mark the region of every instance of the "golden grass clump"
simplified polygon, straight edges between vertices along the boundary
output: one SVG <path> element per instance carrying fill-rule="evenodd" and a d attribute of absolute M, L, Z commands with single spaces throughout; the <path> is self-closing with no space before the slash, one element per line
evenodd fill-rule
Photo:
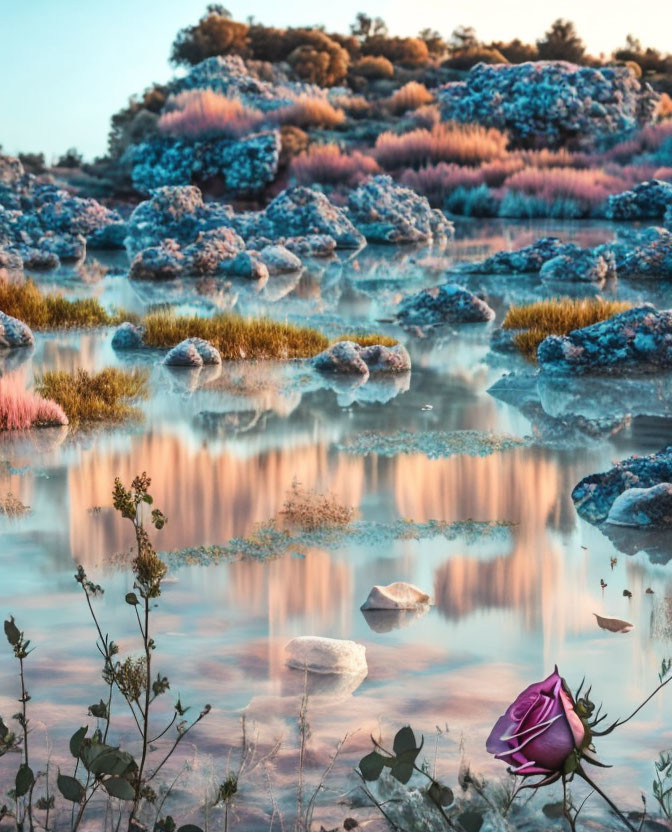
<path fill-rule="evenodd" d="M 72 425 L 100 423 L 118 423 L 126 420 L 139 418 L 140 411 L 129 403 L 147 396 L 148 374 L 145 370 L 123 370 L 116 368 L 107 368 L 97 373 L 90 373 L 82 369 L 77 370 L 74 374 L 62 371 L 49 371 L 36 380 L 36 389 L 40 395 L 60 405 Z"/>
<path fill-rule="evenodd" d="M 343 529 L 349 526 L 355 515 L 355 508 L 341 505 L 333 494 L 320 494 L 314 491 L 308 491 L 295 479 L 286 498 L 283 508 L 279 514 L 285 524 L 306 531 L 315 531 L 319 529 Z"/>
<path fill-rule="evenodd" d="M 116 324 L 128 319 L 127 315 L 120 312 L 111 314 L 107 312 L 97 299 L 91 298 L 69 300 L 59 295 L 44 295 L 33 281 L 29 280 L 21 283 L 0 280 L 0 309 L 6 314 L 19 319 L 34 329 L 49 329 L 82 328 Z"/>
<path fill-rule="evenodd" d="M 266 318 L 249 319 L 226 313 L 207 318 L 194 316 L 178 316 L 162 310 L 148 315 L 141 321 L 145 329 L 144 341 L 148 347 L 169 348 L 190 337 L 198 337 L 209 341 L 217 348 L 224 360 L 275 358 L 282 359 L 312 357 L 326 348 L 329 342 L 325 336 L 316 330 L 271 320 Z"/>
<path fill-rule="evenodd" d="M 399 343 L 397 339 L 391 336 L 376 334 L 344 334 L 331 340 L 332 344 L 342 341 L 351 341 L 363 347 L 378 345 L 389 347 L 393 347 Z"/>
<path fill-rule="evenodd" d="M 566 335 L 570 332 L 610 318 L 631 308 L 632 304 L 627 302 L 605 300 L 601 298 L 580 299 L 566 298 L 553 298 L 526 305 L 511 306 L 502 324 L 503 329 L 524 330 L 514 335 L 514 343 L 517 349 L 528 358 L 535 360 L 538 346 L 548 335 Z"/>

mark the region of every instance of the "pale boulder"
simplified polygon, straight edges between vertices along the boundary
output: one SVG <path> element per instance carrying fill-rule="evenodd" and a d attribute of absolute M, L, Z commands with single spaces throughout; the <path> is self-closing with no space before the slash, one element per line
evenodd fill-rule
<path fill-rule="evenodd" d="M 414 585 L 404 582 L 397 582 L 384 586 L 373 586 L 366 600 L 360 610 L 413 610 L 429 605 L 431 597 Z"/>
<path fill-rule="evenodd" d="M 368 671 L 364 646 L 352 641 L 313 636 L 302 636 L 293 639 L 286 645 L 287 663 L 288 667 L 302 670 L 306 669 L 314 673 L 352 674 L 360 674 Z"/>

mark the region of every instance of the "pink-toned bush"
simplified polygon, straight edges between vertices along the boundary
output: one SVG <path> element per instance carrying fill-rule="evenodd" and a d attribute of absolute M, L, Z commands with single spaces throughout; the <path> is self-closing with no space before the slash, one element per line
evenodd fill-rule
<path fill-rule="evenodd" d="M 503 186 L 509 190 L 517 191 L 543 199 L 548 204 L 556 200 L 569 199 L 574 200 L 582 207 L 590 209 L 602 203 L 609 195 L 621 192 L 628 188 L 627 179 L 613 175 L 602 169 L 580 170 L 572 168 L 551 168 L 541 169 L 528 167 L 506 178 Z"/>
<path fill-rule="evenodd" d="M 436 104 L 430 104 L 419 107 L 410 114 L 413 124 L 418 127 L 430 130 L 434 128 L 440 123 L 441 119 L 439 108 Z"/>
<path fill-rule="evenodd" d="M 349 154 L 343 152 L 338 145 L 334 144 L 312 145 L 308 150 L 293 159 L 290 168 L 290 172 L 300 184 L 310 184 L 316 182 L 327 184 L 343 184 L 352 186 L 360 184 L 366 177 L 378 173 L 380 169 L 375 159 L 359 151 L 354 151 Z"/>
<path fill-rule="evenodd" d="M 459 187 L 474 188 L 484 184 L 493 187 L 500 187 L 508 177 L 525 167 L 522 159 L 512 156 L 485 163 L 477 167 L 462 166 L 452 163 L 441 163 L 431 166 L 426 166 L 418 170 L 406 169 L 399 177 L 402 184 L 425 196 L 435 205 L 442 204 L 446 196 Z"/>
<path fill-rule="evenodd" d="M 666 120 L 658 123 L 646 126 L 637 132 L 634 136 L 615 145 L 604 153 L 600 154 L 600 158 L 605 161 L 613 161 L 624 162 L 641 153 L 648 153 L 658 150 L 666 139 L 672 136 L 672 120 Z"/>
<path fill-rule="evenodd" d="M 324 98 L 301 95 L 291 104 L 266 112 L 245 106 L 240 99 L 232 99 L 208 89 L 196 89 L 183 92 L 169 99 L 167 111 L 162 114 L 158 122 L 158 130 L 175 136 L 194 139 L 209 135 L 220 135 L 224 137 L 237 138 L 248 134 L 265 126 L 291 125 L 301 127 L 335 127 L 346 119 L 342 110 L 336 108 Z"/>
<path fill-rule="evenodd" d="M 422 106 L 430 104 L 434 100 L 434 96 L 427 89 L 424 84 L 414 81 L 410 81 L 392 94 L 385 102 L 386 107 L 392 114 L 400 114 L 411 110 L 415 110 Z"/>
<path fill-rule="evenodd" d="M 32 427 L 67 425 L 68 419 L 60 406 L 54 402 L 43 398 L 32 390 L 26 389 L 23 374 L 19 373 L 15 373 L 0 377 L 0 430 L 26 430 Z"/>
<path fill-rule="evenodd" d="M 472 165 L 506 156 L 507 136 L 498 130 L 475 125 L 440 124 L 430 130 L 418 129 L 399 135 L 388 131 L 379 135 L 375 145 L 374 155 L 383 168 L 396 169 L 406 167 L 415 167 L 442 162 L 456 162 L 462 164 Z"/>
<path fill-rule="evenodd" d="M 160 131 L 176 136 L 188 138 L 196 138 L 210 134 L 215 134 L 235 138 L 245 135 L 257 129 L 265 116 L 257 109 L 245 107 L 239 99 L 228 98 L 208 89 L 195 89 L 185 91 L 171 98 L 168 103 L 169 109 L 160 116 L 158 126 Z"/>

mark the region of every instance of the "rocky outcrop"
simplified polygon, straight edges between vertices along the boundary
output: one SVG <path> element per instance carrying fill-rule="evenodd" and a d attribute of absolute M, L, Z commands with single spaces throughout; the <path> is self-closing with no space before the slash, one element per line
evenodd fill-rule
<path fill-rule="evenodd" d="M 597 524 L 606 520 L 617 498 L 630 489 L 650 489 L 663 483 L 672 483 L 672 445 L 656 453 L 645 456 L 634 456 L 620 462 L 608 471 L 587 476 L 572 490 L 572 498 L 578 512 L 584 519 Z"/>
<path fill-rule="evenodd" d="M 568 244 L 562 243 L 557 237 L 543 237 L 528 246 L 512 251 L 500 251 L 481 262 L 461 264 L 459 272 L 482 274 L 515 274 L 539 272 L 546 262 L 566 253 L 568 249 Z"/>
<path fill-rule="evenodd" d="M 613 525 L 652 529 L 664 529 L 672 527 L 672 483 L 665 482 L 648 488 L 630 488 L 619 495 L 614 501 L 609 511 L 606 522 Z"/>
<path fill-rule="evenodd" d="M 130 279 L 149 280 L 167 280 L 174 279 L 182 275 L 186 264 L 186 260 L 176 240 L 166 239 L 158 245 L 148 247 L 139 252 L 131 261 L 129 275 Z"/>
<path fill-rule="evenodd" d="M 629 221 L 648 219 L 661 219 L 672 204 L 672 183 L 663 180 L 653 179 L 638 184 L 632 188 L 619 194 L 612 195 L 607 198 L 605 211 L 607 219 Z"/>
<path fill-rule="evenodd" d="M 339 341 L 326 349 L 311 360 L 312 365 L 321 372 L 343 374 L 354 374 L 367 376 L 371 373 L 392 373 L 406 372 L 411 369 L 411 361 L 407 351 L 400 343 L 390 347 L 379 345 L 363 347 L 352 341 Z"/>
<path fill-rule="evenodd" d="M 221 364 L 221 357 L 219 352 L 209 341 L 199 338 L 189 338 L 184 340 L 171 349 L 167 355 L 164 362 L 167 366 L 180 367 L 201 367 L 205 365 L 216 365 Z"/>
<path fill-rule="evenodd" d="M 426 197 L 418 195 L 415 191 L 397 184 L 389 175 L 374 176 L 348 195 L 348 212 L 354 224 L 369 242 L 398 244 L 430 242 L 434 240 L 444 240 L 454 234 L 454 226 L 440 211 L 432 209 Z"/>
<path fill-rule="evenodd" d="M 285 247 L 290 251 L 300 257 L 306 257 L 323 258 L 332 256 L 337 246 L 336 242 L 330 235 L 324 234 L 312 234 L 310 235 L 287 238 L 284 242 Z"/>
<path fill-rule="evenodd" d="M 549 283 L 592 283 L 602 286 L 608 280 L 616 278 L 617 274 L 615 256 L 608 246 L 600 246 L 595 249 L 582 249 L 573 244 L 568 244 L 563 253 L 546 261 L 540 269 L 540 277 L 542 281 Z"/>
<path fill-rule="evenodd" d="M 182 249 L 185 260 L 184 270 L 190 274 L 201 275 L 216 274 L 224 263 L 231 260 L 244 250 L 245 244 L 232 228 L 220 227 L 207 231 L 199 232 L 197 239 L 192 243 Z"/>
<path fill-rule="evenodd" d="M 470 70 L 465 80 L 447 84 L 439 89 L 438 98 L 444 119 L 467 123 L 476 123 L 506 131 L 513 141 L 522 145 L 564 146 L 572 142 L 592 146 L 595 140 L 606 135 L 621 133 L 651 121 L 658 95 L 627 66 L 583 67 L 563 61 L 539 61 L 520 64 L 478 64 Z"/>
<path fill-rule="evenodd" d="M 282 245 L 268 245 L 259 250 L 259 256 L 261 261 L 266 267 L 270 275 L 286 274 L 301 270 L 302 264 L 298 256 Z"/>
<path fill-rule="evenodd" d="M 81 234 L 58 233 L 53 231 L 48 231 L 37 240 L 37 248 L 39 251 L 53 254 L 62 262 L 75 262 L 83 260 L 86 255 L 86 238 Z"/>
<path fill-rule="evenodd" d="M 276 178 L 281 150 L 280 132 L 275 129 L 248 136 L 239 140 L 221 138 L 195 141 L 179 140 L 163 137 L 131 146 L 127 152 L 127 158 L 131 165 L 131 178 L 136 188 L 144 194 L 164 186 L 188 185 L 196 178 L 202 182 L 217 178 L 231 195 L 238 196 L 255 194 L 261 191 Z"/>
<path fill-rule="evenodd" d="M 495 313 L 486 302 L 468 290 L 455 284 L 444 284 L 437 287 L 426 289 L 414 295 L 404 298 L 398 306 L 397 317 L 402 326 L 430 327 L 445 324 L 478 323 L 490 321 L 495 317 Z"/>
<path fill-rule="evenodd" d="M 286 646 L 287 663 L 288 667 L 315 673 L 346 674 L 359 675 L 368 671 L 365 647 L 353 641 L 313 636 L 301 636 L 291 640 Z"/>
<path fill-rule="evenodd" d="M 333 205 L 323 193 L 303 186 L 297 186 L 285 190 L 274 199 L 266 208 L 261 219 L 259 232 L 272 238 L 306 236 L 318 234 L 327 235 L 334 239 L 338 248 L 358 248 L 365 244 L 365 238 L 356 228 L 343 210 Z"/>
<path fill-rule="evenodd" d="M 397 582 L 384 586 L 377 585 L 372 588 L 366 600 L 360 609 L 365 610 L 411 610 L 426 607 L 430 602 L 430 596 L 412 584 L 401 582 Z"/>
<path fill-rule="evenodd" d="M 252 280 L 268 280 L 269 272 L 267 265 L 263 261 L 259 252 L 246 250 L 241 252 L 233 259 L 223 264 L 221 269 L 222 273 L 230 276 L 246 278 Z"/>
<path fill-rule="evenodd" d="M 545 372 L 558 374 L 607 373 L 649 373 L 672 367 L 672 310 L 656 310 L 652 305 L 643 305 L 626 311 L 609 319 L 572 332 L 565 336 L 548 336 L 538 347 L 537 356 L 540 367 Z"/>
<path fill-rule="evenodd" d="M 24 322 L 19 320 L 0 311 L 0 348 L 9 348 L 7 349 L 30 347 L 34 345 L 35 341 L 34 336 L 31 330 Z"/>
<path fill-rule="evenodd" d="M 631 279 L 664 280 L 672 278 L 672 232 L 662 228 L 652 227 L 646 229 L 630 239 L 616 243 L 613 247 L 617 256 L 617 269 L 620 277 Z"/>

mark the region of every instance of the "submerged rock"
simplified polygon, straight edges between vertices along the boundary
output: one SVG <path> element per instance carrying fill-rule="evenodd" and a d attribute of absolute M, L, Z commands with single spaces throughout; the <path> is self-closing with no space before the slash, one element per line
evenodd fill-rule
<path fill-rule="evenodd" d="M 606 246 L 600 246 L 592 250 L 584 250 L 570 243 L 563 253 L 544 262 L 540 270 L 541 281 L 554 283 L 575 282 L 587 282 L 602 285 L 609 279 L 615 279 L 617 275 L 616 266 L 616 259 L 613 252 Z"/>
<path fill-rule="evenodd" d="M 144 329 L 130 322 L 124 322 L 116 329 L 111 342 L 112 347 L 116 350 L 135 349 L 140 348 L 144 346 Z"/>
<path fill-rule="evenodd" d="M 538 347 L 537 356 L 542 371 L 558 374 L 593 373 L 649 373 L 672 367 L 672 310 L 656 310 L 652 305 L 643 305 L 626 311 L 606 320 L 572 332 L 565 336 L 550 336 L 544 339 Z"/>
<path fill-rule="evenodd" d="M 209 342 L 203 339 L 194 337 L 185 339 L 170 350 L 165 359 L 164 363 L 169 366 L 182 367 L 200 367 L 204 365 L 217 365 L 221 364 L 221 357 L 219 351 Z"/>
<path fill-rule="evenodd" d="M 572 492 L 572 497 L 579 515 L 592 523 L 600 523 L 606 520 L 617 498 L 629 489 L 648 490 L 655 486 L 672 483 L 672 444 L 657 453 L 645 456 L 634 456 L 621 461 L 608 471 L 588 476 L 581 480 Z"/>
<path fill-rule="evenodd" d="M 30 347 L 34 345 L 35 341 L 34 336 L 30 328 L 22 321 L 6 314 L 0 311 L 0 348 L 13 348 Z"/>
<path fill-rule="evenodd" d="M 528 246 L 512 251 L 500 251 L 483 261 L 475 263 L 467 263 L 460 266 L 459 271 L 468 273 L 487 274 L 518 274 L 539 272 L 546 262 L 566 253 L 570 248 L 569 244 L 562 243 L 557 237 L 543 237 Z"/>
<path fill-rule="evenodd" d="M 265 264 L 270 275 L 275 275 L 295 272 L 301 270 L 302 264 L 298 256 L 290 251 L 284 245 L 267 245 L 260 250 L 259 255 L 261 262 Z"/>
<path fill-rule="evenodd" d="M 302 636 L 293 639 L 286 645 L 287 665 L 291 668 L 319 673 L 334 673 L 359 674 L 368 670 L 365 647 L 353 641 L 313 636 Z"/>
<path fill-rule="evenodd" d="M 348 199 L 349 214 L 356 227 L 361 231 L 369 242 L 401 244 L 408 243 L 430 242 L 434 239 L 444 239 L 454 234 L 454 226 L 440 211 L 432 209 L 426 197 L 418 195 L 415 191 L 395 183 L 391 176 L 381 175 L 373 177 L 350 193 Z"/>
<path fill-rule="evenodd" d="M 444 324 L 475 323 L 487 322 L 495 318 L 495 313 L 487 303 L 468 290 L 455 284 L 444 284 L 437 287 L 425 289 L 414 295 L 404 298 L 398 306 L 397 316 L 402 325 L 424 327 Z"/>
<path fill-rule="evenodd" d="M 397 582 L 384 586 L 377 585 L 372 588 L 365 602 L 359 609 L 363 610 L 410 610 L 427 606 L 430 601 L 430 596 L 412 584 L 401 582 Z"/>
<path fill-rule="evenodd" d="M 647 488 L 630 488 L 619 495 L 614 501 L 610 509 L 606 522 L 613 525 L 661 529 L 672 527 L 672 483 L 662 482 L 657 485 Z"/>
<path fill-rule="evenodd" d="M 356 374 L 367 376 L 371 373 L 406 372 L 411 369 L 411 362 L 409 354 L 401 344 L 397 344 L 391 347 L 380 345 L 374 345 L 363 347 L 353 341 L 339 341 L 326 349 L 311 360 L 312 365 L 319 371 L 324 372 L 342 374 Z"/>
<path fill-rule="evenodd" d="M 606 218 L 614 220 L 622 220 L 631 221 L 645 219 L 658 219 L 663 218 L 667 210 L 672 204 L 672 183 L 657 179 L 653 179 L 637 184 L 632 188 L 621 193 L 609 196 L 606 203 Z"/>

